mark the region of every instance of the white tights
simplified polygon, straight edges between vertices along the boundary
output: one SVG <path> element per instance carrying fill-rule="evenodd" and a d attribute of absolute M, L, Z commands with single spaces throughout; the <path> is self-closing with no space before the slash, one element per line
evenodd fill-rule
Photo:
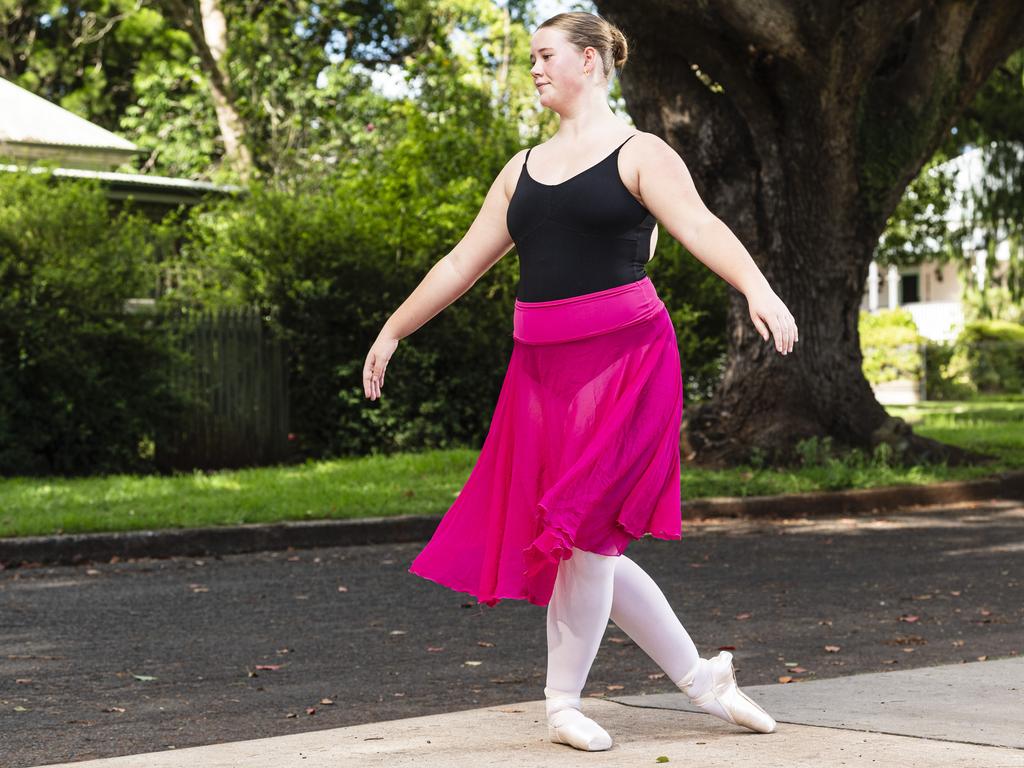
<path fill-rule="evenodd" d="M 552 596 L 547 608 L 548 661 L 545 693 L 549 720 L 556 712 L 572 708 L 579 709 L 579 699 L 606 628 L 609 618 L 633 640 L 666 674 L 672 682 L 681 680 L 698 665 L 700 659 L 696 646 L 672 609 L 660 588 L 642 568 L 626 556 L 604 556 L 574 548 L 570 559 L 560 561 Z M 692 690 L 699 691 L 711 682 L 702 664 Z"/>

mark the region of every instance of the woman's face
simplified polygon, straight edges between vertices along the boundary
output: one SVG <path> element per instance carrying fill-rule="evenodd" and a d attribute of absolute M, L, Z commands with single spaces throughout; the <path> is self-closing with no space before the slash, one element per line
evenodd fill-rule
<path fill-rule="evenodd" d="M 561 31 L 551 27 L 546 27 L 536 31 L 531 44 L 531 73 L 542 105 L 556 110 L 576 100 L 584 91 L 589 82 L 598 78 L 596 49 L 589 47 L 580 52 L 566 40 Z M 590 70 L 589 76 L 584 74 L 584 70 Z"/>

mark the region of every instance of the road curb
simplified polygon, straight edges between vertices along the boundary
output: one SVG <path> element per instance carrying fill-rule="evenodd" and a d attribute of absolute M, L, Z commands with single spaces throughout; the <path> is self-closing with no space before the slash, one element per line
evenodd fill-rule
<path fill-rule="evenodd" d="M 948 481 L 924 485 L 907 484 L 874 488 L 763 496 L 712 498 L 683 503 L 683 518 L 724 517 L 761 517 L 778 518 L 865 514 L 885 512 L 904 507 L 975 501 L 998 498 L 1024 502 L 1024 471 L 1000 473 L 989 478 L 967 481 Z"/>
<path fill-rule="evenodd" d="M 78 564 L 90 561 L 144 557 L 211 556 L 273 550 L 423 541 L 430 539 L 442 517 L 438 515 L 405 515 L 347 520 L 321 520 L 157 530 L 0 538 L 0 568 L 34 565 Z M 711 498 L 682 502 L 683 519 L 727 517 L 758 518 L 782 518 L 883 513 L 905 507 L 997 499 L 1024 501 L 1024 471 L 1006 472 L 983 480 L 942 482 L 929 485 L 903 485 L 878 488 L 763 496 Z"/>

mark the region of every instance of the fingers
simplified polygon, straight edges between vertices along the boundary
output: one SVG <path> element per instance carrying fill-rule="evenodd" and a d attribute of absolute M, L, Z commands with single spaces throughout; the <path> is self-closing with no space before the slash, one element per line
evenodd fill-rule
<path fill-rule="evenodd" d="M 363 373 L 364 393 L 367 398 L 372 400 L 380 398 L 381 387 L 383 380 L 383 367 L 378 366 L 378 359 L 376 355 L 371 352 L 364 365 Z"/>
<path fill-rule="evenodd" d="M 787 354 L 791 349 L 791 336 L 789 327 L 784 318 L 780 314 L 776 321 L 780 329 L 780 333 L 781 341 L 779 349 L 783 354 Z"/>
<path fill-rule="evenodd" d="M 793 345 L 799 340 L 798 333 L 794 318 L 790 315 L 776 315 L 772 324 L 772 330 L 776 343 L 777 350 L 783 354 L 789 354 L 793 349 Z"/>
<path fill-rule="evenodd" d="M 768 321 L 772 337 L 774 338 L 777 351 L 785 355 L 793 351 L 793 345 L 800 339 L 794 318 L 790 315 L 775 314 L 770 316 L 766 315 L 764 319 Z M 764 339 L 768 341 L 764 323 L 760 316 L 755 315 L 753 318 L 755 326 Z"/>
<path fill-rule="evenodd" d="M 365 396 L 369 399 L 379 399 L 387 366 L 398 343 L 397 339 L 379 337 L 371 347 L 364 364 L 362 376 Z"/>
<path fill-rule="evenodd" d="M 761 318 L 755 315 L 752 319 L 755 326 L 755 328 L 765 341 L 768 341 L 769 336 L 769 332 L 767 327 L 761 319 Z"/>

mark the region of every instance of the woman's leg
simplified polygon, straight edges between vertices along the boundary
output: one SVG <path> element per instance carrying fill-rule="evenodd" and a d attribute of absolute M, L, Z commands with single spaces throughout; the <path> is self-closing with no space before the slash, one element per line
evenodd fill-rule
<path fill-rule="evenodd" d="M 612 604 L 612 593 L 617 557 L 600 555 L 574 548 L 570 559 L 560 561 L 551 599 L 547 607 L 548 662 L 545 692 L 548 723 L 556 740 L 584 750 L 599 750 L 611 747 L 611 738 L 602 727 L 581 713 L 580 696 L 608 622 Z"/>
<path fill-rule="evenodd" d="M 613 585 L 613 596 L 610 618 L 620 628 L 663 670 L 673 683 L 679 681 L 697 667 L 693 687 L 687 691 L 694 697 L 708 689 L 711 683 L 710 671 L 700 658 L 697 648 L 656 583 L 640 566 L 624 554 L 616 558 Z"/>
<path fill-rule="evenodd" d="M 735 676 L 730 655 L 726 658 L 721 654 L 713 660 L 700 658 L 693 641 L 672 610 L 665 596 L 650 576 L 624 554 L 616 558 L 612 607 L 610 615 L 613 622 L 629 635 L 665 672 L 673 682 L 704 710 L 724 720 L 761 732 L 773 732 L 776 726 L 774 719 L 761 707 L 735 685 Z M 718 687 L 712 693 L 717 669 Z"/>

